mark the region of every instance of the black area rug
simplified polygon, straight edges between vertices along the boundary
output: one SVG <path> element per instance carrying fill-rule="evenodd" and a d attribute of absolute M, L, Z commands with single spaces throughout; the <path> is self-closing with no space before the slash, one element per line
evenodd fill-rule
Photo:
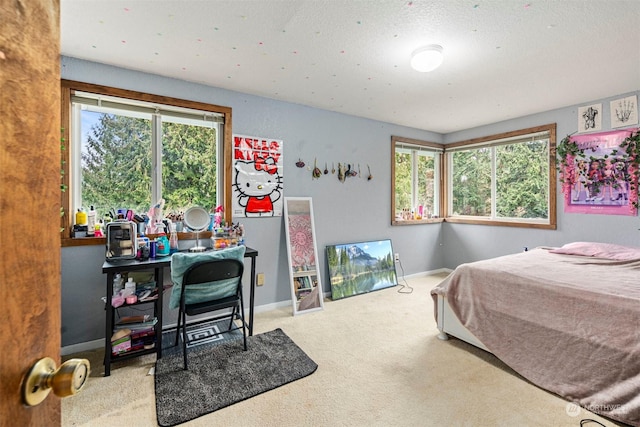
<path fill-rule="evenodd" d="M 180 424 L 312 374 L 317 368 L 317 364 L 308 357 L 280 328 L 269 332 L 248 337 L 248 351 L 243 351 L 242 339 L 235 339 L 213 346 L 199 346 L 188 350 L 189 371 L 183 371 L 182 353 L 164 356 L 156 362 L 155 377 L 155 388 L 157 417 L 159 426 L 168 427 Z"/>
<path fill-rule="evenodd" d="M 187 331 L 189 343 L 186 347 L 189 349 L 197 346 L 210 347 L 242 336 L 242 329 L 234 329 L 230 332 L 226 332 L 229 328 L 229 320 L 220 320 L 218 321 L 207 321 L 187 326 Z M 182 347 L 181 334 L 177 346 L 175 345 L 176 329 L 172 329 L 163 331 L 162 346 L 163 357 L 177 354 L 182 355 Z"/>

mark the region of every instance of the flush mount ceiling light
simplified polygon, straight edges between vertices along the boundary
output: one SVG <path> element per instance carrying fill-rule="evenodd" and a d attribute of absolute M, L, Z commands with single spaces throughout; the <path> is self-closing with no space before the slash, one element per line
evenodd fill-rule
<path fill-rule="evenodd" d="M 425 46 L 417 49 L 412 53 L 411 61 L 411 65 L 416 71 L 423 72 L 429 72 L 434 70 L 442 64 L 443 60 L 443 48 L 439 45 L 432 44 L 432 45 Z"/>

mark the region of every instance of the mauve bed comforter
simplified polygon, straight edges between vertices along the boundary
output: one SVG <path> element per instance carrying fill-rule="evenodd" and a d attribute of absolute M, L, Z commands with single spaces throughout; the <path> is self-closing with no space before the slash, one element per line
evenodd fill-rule
<path fill-rule="evenodd" d="M 640 426 L 640 259 L 618 260 L 552 253 L 549 248 L 537 248 L 532 251 L 461 265 L 431 292 L 435 302 L 438 294 L 445 296 L 453 311 L 465 327 L 479 339 L 494 355 L 531 382 L 591 411 L 636 426 Z"/>

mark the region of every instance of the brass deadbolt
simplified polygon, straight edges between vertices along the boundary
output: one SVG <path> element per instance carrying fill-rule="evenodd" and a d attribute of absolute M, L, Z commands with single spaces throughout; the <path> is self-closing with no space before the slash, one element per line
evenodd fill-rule
<path fill-rule="evenodd" d="M 35 406 L 39 404 L 47 397 L 51 390 L 59 397 L 66 397 L 74 395 L 81 391 L 87 381 L 90 370 L 90 362 L 86 359 L 71 359 L 65 362 L 57 369 L 54 360 L 48 357 L 45 357 L 36 362 L 30 370 L 23 382 L 22 391 L 23 402 L 28 406 Z"/>

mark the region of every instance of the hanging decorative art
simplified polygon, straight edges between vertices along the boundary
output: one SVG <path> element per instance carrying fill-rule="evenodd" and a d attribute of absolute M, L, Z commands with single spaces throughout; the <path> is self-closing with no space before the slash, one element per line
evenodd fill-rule
<path fill-rule="evenodd" d="M 633 95 L 625 98 L 615 100 L 610 102 L 611 127 L 614 128 L 626 127 L 638 124 L 638 111 L 637 96 Z"/>
<path fill-rule="evenodd" d="M 602 128 L 602 104 L 599 103 L 581 107 L 578 108 L 578 132 L 587 132 L 600 131 Z"/>
<path fill-rule="evenodd" d="M 283 141 L 274 139 L 239 135 L 233 135 L 233 217 L 265 217 L 282 216 L 283 208 L 282 196 L 283 192 Z"/>
<path fill-rule="evenodd" d="M 636 128 L 589 134 L 568 136 L 558 144 L 556 151 L 560 176 L 564 198 L 565 212 L 572 213 L 605 214 L 610 215 L 637 215 L 638 201 L 638 181 L 640 157 L 639 133 Z"/>
<path fill-rule="evenodd" d="M 323 175 L 336 174 L 337 171 L 337 179 L 342 183 L 346 182 L 346 178 L 356 177 L 365 178 L 362 171 L 360 164 L 355 164 L 338 162 L 336 170 L 335 162 L 332 162 L 332 167 L 330 171 L 328 167 L 328 162 L 325 162 L 324 171 L 319 167 L 317 158 L 315 158 L 312 167 L 304 162 L 302 158 L 300 158 L 295 163 L 296 168 L 305 168 L 309 171 L 311 171 L 311 176 L 313 180 L 320 179 Z M 367 164 L 367 171 L 366 180 L 370 182 L 373 178 L 370 165 Z"/>

